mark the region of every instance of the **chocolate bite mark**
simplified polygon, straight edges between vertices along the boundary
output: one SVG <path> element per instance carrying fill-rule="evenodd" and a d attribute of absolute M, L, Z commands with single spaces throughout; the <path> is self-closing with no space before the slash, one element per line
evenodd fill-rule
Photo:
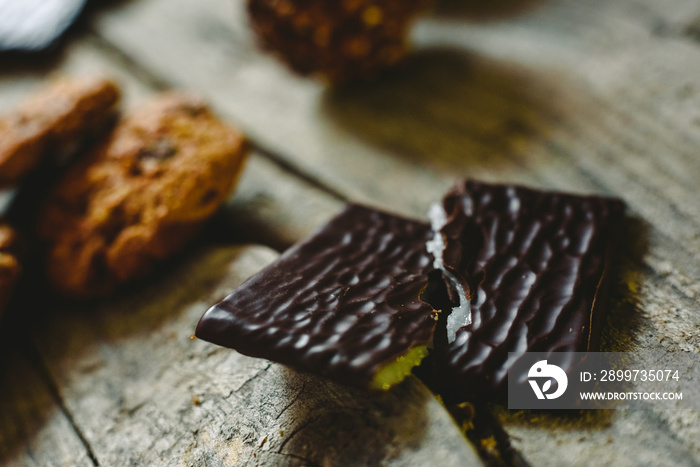
<path fill-rule="evenodd" d="M 461 282 L 473 288 L 471 304 L 472 324 L 457 329 L 455 340 L 449 344 L 443 360 L 449 383 L 459 394 L 485 394 L 504 389 L 508 369 L 513 362 L 508 360 L 508 353 L 593 351 L 597 349 L 604 301 L 609 280 L 607 272 L 622 223 L 624 204 L 618 199 L 537 191 L 521 187 L 484 184 L 467 180 L 459 185 L 442 201 L 447 220 L 441 232 L 445 246 L 443 258 L 446 268 L 458 274 Z M 463 233 L 477 225 L 483 235 L 483 243 L 478 251 L 467 254 L 462 242 L 469 236 Z"/>
<path fill-rule="evenodd" d="M 356 387 L 382 389 L 403 379 L 407 372 L 425 356 L 424 348 L 431 344 L 437 316 L 435 310 L 419 298 L 428 287 L 433 258 L 426 252 L 425 243 L 430 237 L 430 227 L 426 224 L 394 216 L 357 205 L 351 206 L 305 241 L 291 248 L 275 262 L 248 280 L 229 296 L 206 312 L 197 327 L 196 335 L 205 340 L 237 350 L 246 355 L 270 359 Z M 376 376 L 389 375 L 389 380 L 377 383 Z M 398 364 L 398 374 L 387 367 Z"/>
<path fill-rule="evenodd" d="M 449 296 L 453 303 L 446 324 L 446 335 L 450 343 L 455 340 L 457 330 L 472 323 L 472 319 L 469 302 L 472 298 L 472 294 L 483 277 L 478 275 L 468 278 L 458 272 L 470 268 L 469 264 L 483 245 L 484 237 L 477 225 L 473 222 L 466 218 L 447 226 L 447 212 L 442 205 L 437 203 L 431 206 L 429 214 L 433 231 L 433 236 L 426 246 L 428 251 L 435 257 L 434 266 L 442 272 Z M 446 237 L 451 237 L 453 241 L 445 242 Z"/>

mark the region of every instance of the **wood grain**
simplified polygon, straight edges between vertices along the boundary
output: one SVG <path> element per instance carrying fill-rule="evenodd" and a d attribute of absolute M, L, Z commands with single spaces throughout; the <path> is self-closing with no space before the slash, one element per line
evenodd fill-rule
<path fill-rule="evenodd" d="M 2 333 L 3 340 L 0 349 L 0 465 L 18 465 L 30 467 L 53 466 L 93 466 L 89 453 L 63 409 L 43 375 L 41 369 L 28 359 L 26 353 L 18 347 L 16 341 L 8 338 Z"/>
<path fill-rule="evenodd" d="M 264 244 L 283 251 L 292 244 L 307 236 L 341 211 L 344 202 L 292 176 L 282 168 L 255 152 L 247 163 L 243 174 L 236 191 L 218 215 L 217 224 L 230 233 L 228 241 L 246 241 Z"/>

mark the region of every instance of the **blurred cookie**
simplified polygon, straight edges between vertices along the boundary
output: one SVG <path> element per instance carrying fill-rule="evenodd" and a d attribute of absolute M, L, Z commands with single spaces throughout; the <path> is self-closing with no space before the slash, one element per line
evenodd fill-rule
<path fill-rule="evenodd" d="M 431 4 L 433 0 L 248 0 L 248 10 L 253 27 L 264 45 L 278 54 L 291 68 L 303 74 L 319 74 L 336 83 L 367 79 L 383 69 L 399 61 L 406 53 L 406 34 L 411 21 L 422 9 Z"/>
<path fill-rule="evenodd" d="M 104 295 L 112 291 L 119 285 L 149 272 L 157 262 L 181 248 L 228 197 L 242 168 L 246 152 L 245 140 L 240 132 L 220 121 L 204 103 L 195 98 L 174 94 L 166 94 L 145 105 L 119 124 L 107 140 L 69 170 L 50 194 L 39 221 L 39 235 L 48 245 L 48 277 L 54 287 L 65 294 L 81 297 Z"/>
<path fill-rule="evenodd" d="M 104 125 L 113 114 L 120 95 L 118 87 L 112 82 L 102 78 L 90 77 L 75 79 L 64 78 L 56 81 L 27 100 L 12 114 L 0 119 L 0 186 L 16 183 L 24 175 L 35 167 L 48 152 L 59 156 L 70 152 L 89 135 Z"/>
<path fill-rule="evenodd" d="M 16 233 L 12 228 L 5 224 L 0 224 L 0 317 L 12 293 L 15 284 L 21 272 L 21 267 L 15 252 L 16 242 Z"/>

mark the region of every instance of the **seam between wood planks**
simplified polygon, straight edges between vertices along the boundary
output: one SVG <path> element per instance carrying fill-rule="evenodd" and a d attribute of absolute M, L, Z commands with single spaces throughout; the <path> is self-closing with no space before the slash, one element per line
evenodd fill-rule
<path fill-rule="evenodd" d="M 52 398 L 64 415 L 85 449 L 88 457 L 94 466 L 99 467 L 100 464 L 89 442 L 75 420 L 72 413 L 68 408 L 64 402 L 57 385 L 33 343 L 29 343 L 24 346 L 28 360 L 35 368 L 39 376 L 44 382 Z"/>

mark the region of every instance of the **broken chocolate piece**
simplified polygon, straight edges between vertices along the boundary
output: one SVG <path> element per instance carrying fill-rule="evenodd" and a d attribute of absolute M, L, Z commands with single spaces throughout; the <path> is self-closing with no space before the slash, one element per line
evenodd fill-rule
<path fill-rule="evenodd" d="M 470 298 L 469 316 L 454 312 L 448 318 L 447 327 L 448 341 L 440 370 L 447 375 L 448 385 L 460 394 L 483 395 L 505 390 L 507 372 L 514 362 L 507 353 L 596 351 L 599 344 L 600 325 L 603 319 L 604 299 L 609 280 L 608 269 L 622 222 L 624 206 L 619 199 L 538 191 L 522 187 L 484 184 L 465 180 L 444 198 L 442 205 L 444 217 L 433 214 L 434 224 L 441 224 L 439 245 L 444 246 L 442 260 L 444 268 L 464 289 L 462 295 Z"/>
<path fill-rule="evenodd" d="M 248 280 L 230 295 L 207 311 L 197 326 L 196 336 L 205 340 L 234 349 L 246 355 L 265 358 L 330 378 L 342 383 L 363 388 L 387 389 L 404 378 L 427 353 L 426 347 L 431 343 L 438 313 L 420 298 L 428 286 L 433 260 L 424 246 L 432 234 L 427 224 L 402 218 L 357 205 L 350 205 L 339 215 L 305 241 L 291 248 L 276 261 Z"/>

